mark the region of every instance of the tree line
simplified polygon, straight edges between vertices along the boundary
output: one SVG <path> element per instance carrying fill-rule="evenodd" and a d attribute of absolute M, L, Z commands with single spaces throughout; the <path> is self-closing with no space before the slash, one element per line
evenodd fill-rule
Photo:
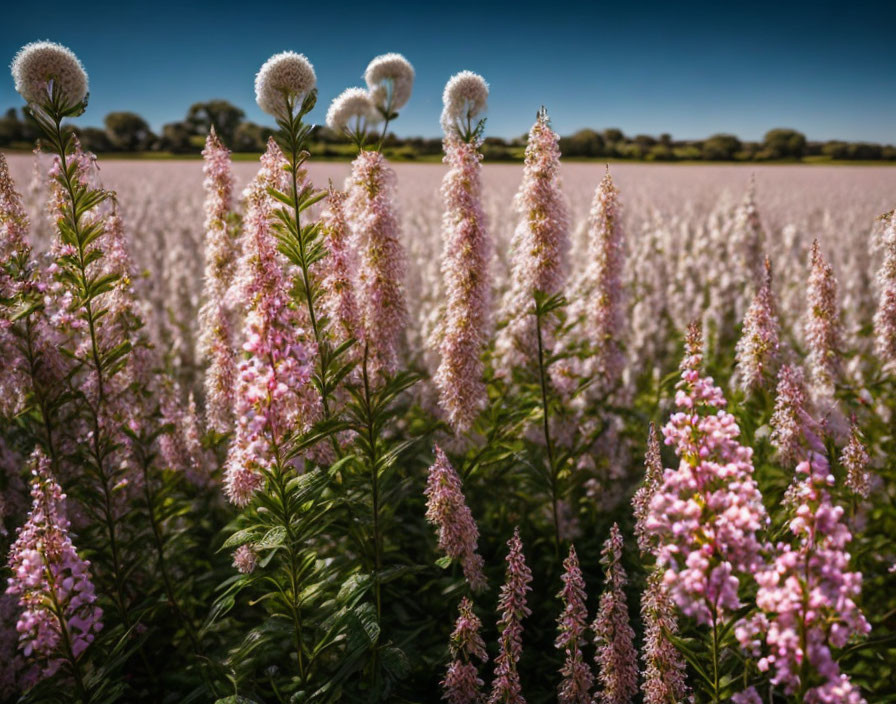
<path fill-rule="evenodd" d="M 716 134 L 701 140 L 674 140 L 670 134 L 628 136 L 619 129 L 582 129 L 559 140 L 565 157 L 589 159 L 625 159 L 662 162 L 683 161 L 759 161 L 802 160 L 808 157 L 835 160 L 863 160 L 896 161 L 896 146 L 836 140 L 811 142 L 798 130 L 783 128 L 770 129 L 761 141 L 744 141 L 731 134 Z M 182 121 L 165 124 L 157 135 L 143 117 L 133 112 L 118 111 L 107 114 L 102 127 L 73 127 L 85 148 L 96 153 L 136 153 L 149 152 L 191 154 L 200 152 L 212 124 L 224 143 L 236 153 L 261 153 L 275 129 L 248 121 L 243 110 L 225 100 L 212 100 L 193 104 Z M 38 136 L 39 128 L 30 115 L 10 108 L 0 120 L 0 148 L 28 148 Z M 442 153 L 441 138 L 399 137 L 390 132 L 383 145 L 391 157 L 408 160 L 434 158 Z M 350 158 L 354 151 L 349 139 L 321 126 L 316 128 L 310 146 L 313 155 L 326 158 Z M 487 137 L 482 149 L 486 160 L 522 160 L 526 136 L 510 139 Z"/>

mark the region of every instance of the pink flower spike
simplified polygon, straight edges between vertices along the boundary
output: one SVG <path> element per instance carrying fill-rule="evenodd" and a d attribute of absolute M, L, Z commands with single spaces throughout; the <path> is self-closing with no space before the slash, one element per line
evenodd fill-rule
<path fill-rule="evenodd" d="M 563 678 L 558 689 L 558 703 L 563 704 L 590 704 L 591 700 L 590 690 L 593 684 L 593 675 L 583 656 L 581 648 L 585 641 L 584 635 L 587 628 L 587 615 L 585 585 L 574 546 L 570 546 L 569 556 L 564 560 L 563 588 L 558 596 L 564 604 L 564 609 L 558 620 L 558 635 L 555 641 L 555 647 L 566 655 L 561 674 Z"/>

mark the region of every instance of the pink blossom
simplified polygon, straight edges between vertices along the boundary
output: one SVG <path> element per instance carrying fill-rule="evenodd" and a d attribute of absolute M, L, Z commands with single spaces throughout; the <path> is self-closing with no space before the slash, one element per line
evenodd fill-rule
<path fill-rule="evenodd" d="M 654 569 L 648 577 L 646 588 L 642 594 L 641 613 L 645 631 L 642 658 L 644 664 L 642 690 L 645 704 L 667 704 L 692 701 L 686 679 L 686 664 L 683 657 L 667 636 L 677 636 L 680 631 L 674 604 L 670 598 L 663 580 L 663 569 Z"/>
<path fill-rule="evenodd" d="M 614 523 L 609 537 L 604 543 L 601 562 L 605 569 L 605 585 L 592 629 L 594 633 L 596 650 L 595 661 L 597 668 L 599 689 L 595 699 L 595 704 L 628 704 L 637 693 L 638 685 L 637 652 L 634 646 L 634 632 L 630 625 L 627 605 L 623 589 L 628 580 L 621 563 L 623 540 L 618 525 Z"/>
<path fill-rule="evenodd" d="M 559 136 L 551 129 L 546 111 L 542 108 L 530 132 L 526 150 L 523 180 L 514 200 L 514 206 L 520 218 L 511 243 L 512 265 L 510 288 L 503 303 L 502 317 L 508 322 L 498 333 L 496 344 L 499 366 L 505 371 L 515 367 L 522 367 L 536 358 L 537 348 L 535 320 L 533 316 L 536 292 L 548 298 L 562 293 L 567 275 L 569 242 L 569 220 L 563 196 L 560 189 L 559 171 L 560 163 Z M 553 326 L 550 321 L 544 320 L 543 336 L 550 338 Z"/>
<path fill-rule="evenodd" d="M 581 648 L 585 641 L 584 635 L 587 627 L 587 615 L 585 585 L 574 546 L 570 546 L 569 555 L 564 561 L 563 588 L 558 596 L 564 604 L 564 609 L 558 620 L 558 635 L 555 641 L 555 647 L 565 653 L 565 661 L 561 672 L 563 679 L 558 689 L 558 703 L 563 704 L 590 704 L 591 700 L 590 690 L 593 684 L 593 675 L 583 656 Z"/>
<path fill-rule="evenodd" d="M 870 457 L 862 439 L 861 432 L 853 419 L 850 431 L 850 438 L 840 457 L 840 461 L 847 470 L 846 485 L 853 493 L 863 498 L 868 498 L 870 492 L 868 466 L 870 462 Z"/>
<path fill-rule="evenodd" d="M 405 253 L 400 240 L 400 228 L 396 208 L 396 176 L 383 155 L 377 151 L 362 151 L 354 160 L 349 185 L 349 194 L 346 206 L 353 237 L 352 244 L 359 257 L 356 290 L 363 332 L 363 339 L 368 346 L 372 370 L 393 373 L 397 369 L 399 352 L 407 319 L 407 312 L 404 292 L 406 269 Z"/>
<path fill-rule="evenodd" d="M 664 469 L 662 463 L 661 450 L 655 425 L 651 422 L 649 426 L 647 451 L 645 457 L 645 475 L 642 483 L 633 497 L 632 501 L 633 511 L 635 518 L 635 532 L 640 550 L 644 553 L 652 552 L 654 540 L 647 528 L 651 500 L 662 485 Z"/>
<path fill-rule="evenodd" d="M 473 602 L 465 596 L 459 604 L 459 615 L 451 639 L 450 645 L 452 661 L 449 665 L 444 680 L 440 683 L 443 691 L 442 698 L 451 704 L 479 704 L 483 699 L 482 688 L 484 684 L 478 673 L 474 658 L 485 664 L 488 659 L 484 642 L 480 634 L 482 623 L 473 611 Z"/>
<path fill-rule="evenodd" d="M 50 473 L 48 460 L 38 449 L 33 456 L 34 466 L 31 493 L 33 504 L 27 521 L 19 530 L 7 560 L 12 573 L 6 593 L 17 597 L 21 610 L 17 626 L 20 648 L 26 656 L 40 662 L 42 677 L 52 676 L 64 662 L 76 660 L 86 650 L 102 627 L 102 610 L 96 604 L 96 597 L 89 573 L 90 563 L 79 556 L 68 534 L 69 524 L 65 512 L 65 495 Z"/>
<path fill-rule="evenodd" d="M 252 573 L 256 568 L 258 560 L 258 554 L 252 545 L 248 544 L 242 544 L 233 552 L 233 565 L 240 573 L 247 574 Z"/>
<path fill-rule="evenodd" d="M 509 551 L 506 560 L 507 564 L 506 579 L 499 596 L 498 607 L 501 616 L 498 622 L 499 635 L 499 654 L 495 661 L 496 666 L 489 704 L 526 704 L 522 694 L 517 667 L 522 651 L 522 619 L 532 614 L 527 605 L 527 592 L 531 590 L 532 574 L 525 562 L 518 527 L 513 536 L 508 542 Z"/>
<path fill-rule="evenodd" d="M 883 250 L 883 260 L 877 274 L 878 298 L 877 310 L 874 318 L 875 350 L 885 368 L 891 372 L 896 371 L 896 212 L 890 212 L 888 216 L 882 240 Z"/>
<path fill-rule="evenodd" d="M 841 334 L 837 296 L 838 285 L 831 266 L 826 261 L 821 251 L 817 239 L 812 244 L 810 260 L 810 274 L 807 286 L 807 308 L 805 322 L 805 335 L 809 351 L 807 359 L 810 385 L 814 399 L 829 399 L 833 397 L 835 383 L 840 375 L 839 349 L 841 342 Z"/>
<path fill-rule="evenodd" d="M 337 343 L 341 344 L 351 339 L 360 339 L 363 343 L 363 330 L 360 324 L 360 317 L 354 287 L 354 275 L 358 268 L 357 255 L 353 248 L 350 229 L 345 210 L 347 194 L 330 187 L 320 222 L 327 254 L 321 263 L 321 273 L 322 309 L 328 321 L 329 330 Z"/>
<path fill-rule="evenodd" d="M 807 410 L 808 401 L 803 372 L 799 366 L 784 365 L 779 372 L 774 411 L 770 421 L 772 429 L 771 442 L 776 449 L 781 462 L 788 465 L 796 464 L 802 452 L 802 447 L 805 441 L 804 429 L 807 424 L 808 415 Z"/>
<path fill-rule="evenodd" d="M 232 411 L 237 359 L 234 347 L 233 315 L 227 304 L 227 292 L 232 282 L 238 256 L 239 244 L 232 227 L 234 178 L 231 169 L 230 152 L 221 142 L 212 127 L 203 151 L 205 180 L 205 255 L 204 302 L 199 313 L 199 353 L 208 363 L 205 380 L 208 403 L 207 414 L 210 426 L 220 433 L 225 433 L 232 429 Z"/>
<path fill-rule="evenodd" d="M 483 560 L 477 552 L 477 544 L 479 532 L 471 512 L 466 503 L 462 490 L 460 478 L 440 447 L 434 446 L 436 461 L 430 468 L 425 493 L 427 500 L 426 519 L 438 527 L 438 536 L 439 546 L 450 559 L 460 561 L 466 579 L 474 591 L 481 591 L 487 586 L 483 570 Z"/>
<path fill-rule="evenodd" d="M 441 191 L 445 209 L 442 220 L 442 229 L 444 242 L 441 267 L 447 299 L 439 334 L 439 350 L 441 359 L 434 381 L 439 390 L 441 406 L 453 428 L 460 432 L 468 430 L 478 414 L 486 406 L 487 397 L 483 374 L 482 354 L 490 333 L 491 284 L 489 274 L 489 263 L 492 252 L 492 243 L 486 228 L 485 216 L 482 208 L 481 155 L 478 143 L 468 143 L 455 136 L 448 136 L 444 143 L 445 154 L 444 161 L 450 168 L 443 181 Z"/>
<path fill-rule="evenodd" d="M 746 392 L 759 388 L 767 387 L 769 378 L 773 375 L 779 356 L 779 324 L 771 288 L 771 264 L 767 257 L 765 263 L 765 278 L 748 309 L 744 319 L 741 337 L 736 346 L 737 375 L 742 389 Z"/>
<path fill-rule="evenodd" d="M 756 534 L 768 521 L 757 484 L 753 477 L 752 450 L 738 443 L 740 429 L 735 418 L 724 410 L 726 403 L 723 394 L 710 377 L 701 376 L 702 342 L 699 326 L 693 324 L 689 329 L 676 401 L 679 411 L 673 414 L 663 430 L 667 444 L 674 446 L 680 459 L 678 468 L 665 470 L 662 486 L 652 498 L 646 528 L 660 542 L 656 562 L 666 570 L 664 579 L 676 604 L 688 615 L 705 624 L 721 619 L 740 607 L 738 573 L 748 574 L 759 566 L 761 544 Z"/>

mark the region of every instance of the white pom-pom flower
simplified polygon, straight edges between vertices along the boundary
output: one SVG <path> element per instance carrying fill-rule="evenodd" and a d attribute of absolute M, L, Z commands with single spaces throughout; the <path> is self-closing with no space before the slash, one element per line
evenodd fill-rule
<path fill-rule="evenodd" d="M 405 57 L 397 53 L 389 53 L 377 57 L 372 60 L 365 71 L 364 77 L 370 91 L 371 98 L 375 106 L 384 111 L 396 111 L 402 108 L 408 101 L 411 95 L 415 76 L 414 68 Z"/>
<path fill-rule="evenodd" d="M 310 61 L 302 54 L 290 51 L 272 55 L 262 66 L 255 78 L 256 101 L 262 110 L 273 116 L 283 118 L 287 117 L 287 98 L 296 98 L 298 103 L 316 87 L 316 74 Z"/>
<path fill-rule="evenodd" d="M 375 107 L 368 92 L 361 88 L 348 88 L 333 100 L 327 112 L 326 123 L 331 130 L 340 133 L 350 130 L 358 131 L 367 125 L 371 125 L 381 121 L 382 117 Z"/>
<path fill-rule="evenodd" d="M 44 104 L 49 100 L 51 84 L 62 95 L 67 105 L 71 106 L 81 102 L 86 97 L 88 90 L 88 79 L 86 71 L 77 56 L 68 48 L 54 42 L 43 41 L 30 43 L 21 48 L 14 58 L 11 67 L 16 89 L 28 103 Z"/>
<path fill-rule="evenodd" d="M 459 128 L 469 128 L 477 117 L 486 112 L 489 89 L 488 84 L 481 75 L 468 71 L 463 71 L 450 78 L 445 87 L 443 95 L 443 101 L 444 105 L 441 117 L 441 126 L 447 135 Z"/>

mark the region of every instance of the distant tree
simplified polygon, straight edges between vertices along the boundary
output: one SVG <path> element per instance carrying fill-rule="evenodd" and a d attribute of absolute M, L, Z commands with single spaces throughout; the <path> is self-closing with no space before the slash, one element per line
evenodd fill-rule
<path fill-rule="evenodd" d="M 625 142 L 625 136 L 621 129 L 615 128 L 609 128 L 604 130 L 603 135 L 605 141 L 611 143 Z"/>
<path fill-rule="evenodd" d="M 603 136 L 594 130 L 590 129 L 582 129 L 568 137 L 562 137 L 560 140 L 560 149 L 562 154 L 573 157 L 597 157 L 605 155 L 605 142 Z"/>
<path fill-rule="evenodd" d="M 662 133 L 659 138 L 659 143 L 667 147 L 671 147 L 673 145 L 672 136 L 668 133 Z"/>
<path fill-rule="evenodd" d="M 243 122 L 235 129 L 230 146 L 233 151 L 238 152 L 262 152 L 265 150 L 268 137 L 272 132 L 269 128 L 263 127 L 251 122 Z"/>
<path fill-rule="evenodd" d="M 762 150 L 760 157 L 766 159 L 798 159 L 804 156 L 806 149 L 806 139 L 803 134 L 795 130 L 787 128 L 777 128 L 767 132 L 764 137 Z"/>
<path fill-rule="evenodd" d="M 88 151 L 98 153 L 113 151 L 114 148 L 105 129 L 94 127 L 82 127 L 75 130 L 77 135 L 83 148 Z"/>
<path fill-rule="evenodd" d="M 734 159 L 736 154 L 742 149 L 742 145 L 740 141 L 736 136 L 728 134 L 716 134 L 703 141 L 702 148 L 702 155 L 704 159 L 718 161 L 729 161 Z"/>
<path fill-rule="evenodd" d="M 194 150 L 191 141 L 193 134 L 192 126 L 185 122 L 177 122 L 164 125 L 160 141 L 160 145 L 163 150 L 169 151 L 175 153 L 187 153 Z"/>
<path fill-rule="evenodd" d="M 661 142 L 651 147 L 648 152 L 645 158 L 649 161 L 672 161 L 675 157 L 672 148 L 667 144 Z"/>
<path fill-rule="evenodd" d="M 233 142 L 236 130 L 242 122 L 245 117 L 244 111 L 225 100 L 218 99 L 210 101 L 194 103 L 189 109 L 185 121 L 192 129 L 195 134 L 207 135 L 213 124 L 217 133 L 226 146 L 230 146 Z"/>
<path fill-rule="evenodd" d="M 849 159 L 849 144 L 845 142 L 837 140 L 832 140 L 825 143 L 822 147 L 822 153 L 834 160 Z"/>
<path fill-rule="evenodd" d="M 125 111 L 107 113 L 104 121 L 105 129 L 110 143 L 113 148 L 125 151 L 135 151 L 149 148 L 155 137 L 144 119 L 136 113 Z"/>
<path fill-rule="evenodd" d="M 8 146 L 23 139 L 23 126 L 19 119 L 15 108 L 10 108 L 0 120 L 0 145 L 4 146 Z"/>

